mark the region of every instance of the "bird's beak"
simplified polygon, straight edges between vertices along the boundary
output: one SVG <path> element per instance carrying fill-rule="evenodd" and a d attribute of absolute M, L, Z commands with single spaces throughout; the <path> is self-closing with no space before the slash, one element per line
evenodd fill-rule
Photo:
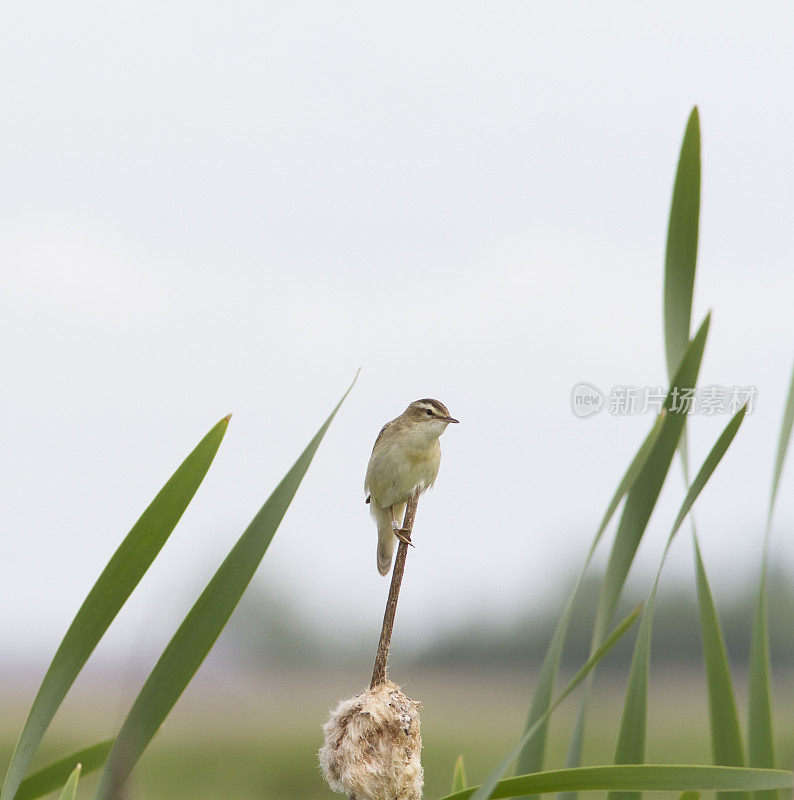
<path fill-rule="evenodd" d="M 441 417 L 442 421 L 444 421 L 448 423 L 459 423 L 459 420 L 456 419 L 451 417 Z"/>

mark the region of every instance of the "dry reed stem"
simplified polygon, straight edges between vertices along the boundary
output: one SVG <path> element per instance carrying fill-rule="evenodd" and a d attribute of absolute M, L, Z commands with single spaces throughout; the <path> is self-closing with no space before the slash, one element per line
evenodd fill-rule
<path fill-rule="evenodd" d="M 398 598 L 405 566 L 408 544 L 400 540 L 393 569 L 391 582 L 385 610 L 383 624 L 378 645 L 370 687 L 373 689 L 387 680 L 387 663 Z M 418 504 L 419 491 L 412 495 L 407 504 L 401 533 L 410 541 Z"/>

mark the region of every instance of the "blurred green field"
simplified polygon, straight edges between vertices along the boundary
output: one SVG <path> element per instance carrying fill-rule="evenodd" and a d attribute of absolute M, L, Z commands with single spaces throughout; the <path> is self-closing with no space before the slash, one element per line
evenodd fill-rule
<path fill-rule="evenodd" d="M 321 726 L 335 701 L 356 692 L 358 676 L 311 673 L 277 674 L 248 679 L 215 671 L 211 677 L 200 673 L 137 767 L 122 800 L 326 800 L 335 796 L 325 786 L 318 771 L 316 753 L 321 743 Z M 440 797 L 448 791 L 454 759 L 463 752 L 470 782 L 479 782 L 512 745 L 520 733 L 533 685 L 532 677 L 519 672 L 465 673 L 446 674 L 393 668 L 392 676 L 408 694 L 422 701 L 423 762 L 426 774 L 426 798 Z M 709 763 L 710 753 L 705 687 L 701 673 L 661 670 L 652 679 L 649 707 L 648 762 Z M 124 715 L 125 701 L 108 681 L 99 686 L 77 686 L 60 712 L 35 763 L 41 765 L 80 746 L 111 736 Z M 608 675 L 597 681 L 585 750 L 585 763 L 605 763 L 611 760 L 623 697 L 619 676 Z M 782 767 L 794 764 L 794 676 L 777 682 L 778 708 L 785 712 L 778 720 Z M 0 747 L 6 764 L 30 700 L 22 692 L 0 698 Z M 559 709 L 552 724 L 548 766 L 562 766 L 576 705 L 575 695 Z M 95 782 L 90 775 L 81 783 L 79 797 L 89 798 Z"/>

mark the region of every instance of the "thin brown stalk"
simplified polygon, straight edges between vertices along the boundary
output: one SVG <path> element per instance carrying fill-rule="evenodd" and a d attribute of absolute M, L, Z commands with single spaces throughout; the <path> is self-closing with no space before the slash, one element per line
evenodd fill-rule
<path fill-rule="evenodd" d="M 400 540 L 395 560 L 390 588 L 387 600 L 383 623 L 377 650 L 370 687 L 373 688 L 386 681 L 387 663 L 398 598 L 405 566 L 408 544 Z M 402 526 L 402 532 L 406 539 L 410 540 L 418 503 L 419 492 L 415 492 L 408 501 Z"/>

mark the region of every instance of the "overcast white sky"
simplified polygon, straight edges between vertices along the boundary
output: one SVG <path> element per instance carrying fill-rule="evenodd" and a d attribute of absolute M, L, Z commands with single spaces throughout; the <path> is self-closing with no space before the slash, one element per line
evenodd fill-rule
<path fill-rule="evenodd" d="M 348 625 L 377 632 L 388 585 L 375 570 L 375 533 L 361 494 L 364 469 L 378 428 L 417 397 L 439 397 L 463 423 L 447 431 L 437 489 L 421 503 L 397 627 L 420 638 L 469 616 L 519 612 L 563 589 L 581 561 L 610 494 L 651 421 L 649 417 L 576 419 L 568 407 L 571 387 L 582 379 L 600 386 L 663 384 L 662 269 L 669 199 L 683 129 L 692 104 L 700 106 L 703 132 L 703 207 L 694 318 L 715 311 L 702 382 L 758 386 L 759 403 L 696 510 L 705 554 L 719 596 L 756 570 L 780 417 L 794 354 L 792 240 L 794 153 L 792 6 L 785 3 L 612 4 L 147 2 L 6 4 L 0 13 L 0 233 L 3 411 L 0 658 L 50 653 L 111 552 L 178 463 L 222 415 L 235 413 L 217 460 L 184 519 L 103 644 L 106 655 L 164 644 L 217 564 L 361 367 L 361 377 L 325 441 L 256 578 L 295 599 L 329 631 Z M 683 492 L 674 472 L 639 558 L 653 568 Z M 794 562 L 791 469 L 781 490 L 775 535 L 775 556 Z M 692 420 L 692 461 L 699 464 L 727 417 Z M 686 533 L 675 549 L 668 580 L 686 579 L 691 559 Z"/>

